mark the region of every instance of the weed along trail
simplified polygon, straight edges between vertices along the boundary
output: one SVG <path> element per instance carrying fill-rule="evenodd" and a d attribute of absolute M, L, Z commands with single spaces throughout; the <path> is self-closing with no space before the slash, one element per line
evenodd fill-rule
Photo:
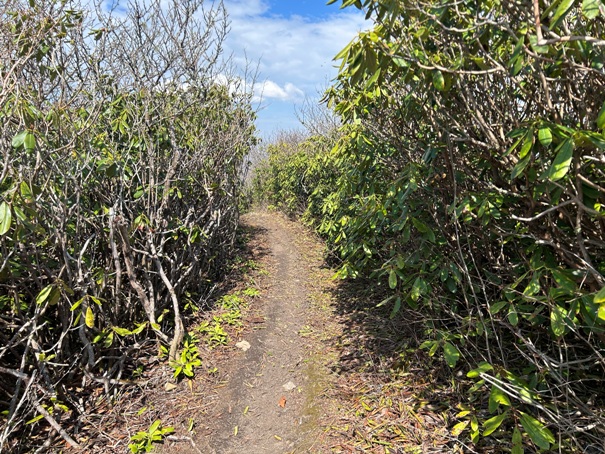
<path fill-rule="evenodd" d="M 208 423 L 210 430 L 207 436 L 198 442 L 204 452 L 225 453 L 279 453 L 307 451 L 309 420 L 313 418 L 307 409 L 311 398 L 305 339 L 300 335 L 307 323 L 309 267 L 302 257 L 293 231 L 285 226 L 285 221 L 280 216 L 269 213 L 254 213 L 244 217 L 244 223 L 262 233 L 267 246 L 270 263 L 270 284 L 257 304 L 258 316 L 264 321 L 242 335 L 237 344 L 238 349 L 228 368 L 227 384 L 218 391 L 214 419 Z"/>

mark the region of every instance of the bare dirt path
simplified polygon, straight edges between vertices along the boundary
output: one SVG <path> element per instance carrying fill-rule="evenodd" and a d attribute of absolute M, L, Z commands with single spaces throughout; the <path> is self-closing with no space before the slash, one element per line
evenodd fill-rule
<path fill-rule="evenodd" d="M 312 421 L 317 413 L 313 406 L 313 397 L 318 380 L 311 368 L 309 339 L 305 337 L 305 327 L 309 326 L 310 303 L 309 299 L 310 271 L 309 257 L 303 257 L 294 231 L 284 225 L 285 221 L 277 215 L 266 213 L 254 213 L 244 218 L 244 222 L 250 226 L 265 231 L 267 244 L 273 264 L 270 270 L 270 286 L 263 297 L 259 312 L 265 321 L 259 328 L 242 337 L 251 347 L 247 350 L 238 352 L 232 360 L 226 386 L 218 392 L 216 402 L 216 416 L 210 424 L 210 434 L 198 443 L 204 452 L 225 453 L 276 453 L 309 452 L 313 441 L 309 434 L 314 430 Z"/>

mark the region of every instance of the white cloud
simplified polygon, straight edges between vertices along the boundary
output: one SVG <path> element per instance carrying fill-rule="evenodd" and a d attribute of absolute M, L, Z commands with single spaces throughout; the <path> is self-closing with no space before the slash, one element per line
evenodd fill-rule
<path fill-rule="evenodd" d="M 299 101 L 304 99 L 305 93 L 295 85 L 288 82 L 283 87 L 271 80 L 268 80 L 262 83 L 256 83 L 254 88 L 255 100 L 258 101 L 268 99 L 276 99 L 282 101 Z"/>
<path fill-rule="evenodd" d="M 241 68 L 258 65 L 258 76 L 254 88 L 256 102 L 262 96 L 263 108 L 259 115 L 259 127 L 263 128 L 262 122 L 275 126 L 279 120 L 295 125 L 295 104 L 301 102 L 305 96 L 315 97 L 337 73 L 336 64 L 332 59 L 360 30 L 368 28 L 370 24 L 364 20 L 364 14 L 353 8 L 344 11 L 325 8 L 325 17 L 313 17 L 272 15 L 266 0 L 225 0 L 230 22 L 230 30 L 225 47 L 226 53 L 232 55 L 234 63 Z M 287 109 L 290 113 L 288 119 L 283 115 Z M 282 104 L 289 104 L 289 110 Z"/>

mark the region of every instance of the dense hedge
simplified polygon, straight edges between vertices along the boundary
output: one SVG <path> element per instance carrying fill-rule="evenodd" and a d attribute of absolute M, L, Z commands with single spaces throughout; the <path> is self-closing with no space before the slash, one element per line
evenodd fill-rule
<path fill-rule="evenodd" d="M 298 153 L 296 162 L 272 156 L 273 181 L 299 182 L 321 161 L 323 169 L 333 169 L 305 190 L 288 189 L 298 199 L 289 205 L 314 207 L 309 215 L 342 260 L 342 277 L 369 276 L 391 291 L 381 305 L 390 305 L 393 318 L 405 307 L 427 322 L 423 347 L 463 373 L 470 398 L 451 430 L 480 447 L 497 441 L 504 451 L 523 452 L 523 447 L 568 452 L 586 449 L 603 450 L 605 395 L 603 391 L 605 364 L 605 222 L 602 205 L 605 200 L 605 90 L 603 37 L 604 5 L 594 1 L 477 2 L 342 1 L 363 9 L 376 21 L 373 29 L 363 33 L 338 55 L 342 62 L 339 76 L 325 97 L 344 121 L 343 137 L 332 152 Z M 268 186 L 270 195 L 285 202 L 289 198 Z M 325 196 L 321 213 L 316 210 L 318 194 Z"/>
<path fill-rule="evenodd" d="M 0 452 L 10 452 L 54 445 L 53 437 L 22 436 L 44 432 L 49 425 L 73 446 L 83 444 L 71 431 L 72 424 L 93 407 L 89 387 L 103 386 L 109 398 L 117 387 L 144 372 L 139 353 L 156 352 L 158 340 L 174 360 L 184 333 L 182 310 L 189 303 L 197 304 L 206 297 L 211 282 L 219 277 L 234 244 L 243 159 L 255 142 L 250 94 L 242 92 L 221 61 L 222 45 L 227 29 L 226 11 L 220 2 L 210 5 L 200 0 L 165 2 L 130 2 L 128 11 L 84 10 L 59 0 L 29 1 L 10 0 L 0 5 L 0 147 L 2 154 L 0 173 Z"/>

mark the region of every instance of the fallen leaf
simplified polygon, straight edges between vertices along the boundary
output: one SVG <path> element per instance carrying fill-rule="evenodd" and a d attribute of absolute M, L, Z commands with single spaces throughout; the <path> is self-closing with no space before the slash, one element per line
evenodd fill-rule
<path fill-rule="evenodd" d="M 284 396 L 282 396 L 279 402 L 279 406 L 282 408 L 285 408 L 286 402 L 286 397 Z"/>
<path fill-rule="evenodd" d="M 165 391 L 171 391 L 177 388 L 177 385 L 173 384 L 174 383 L 167 382 L 164 387 Z"/>

